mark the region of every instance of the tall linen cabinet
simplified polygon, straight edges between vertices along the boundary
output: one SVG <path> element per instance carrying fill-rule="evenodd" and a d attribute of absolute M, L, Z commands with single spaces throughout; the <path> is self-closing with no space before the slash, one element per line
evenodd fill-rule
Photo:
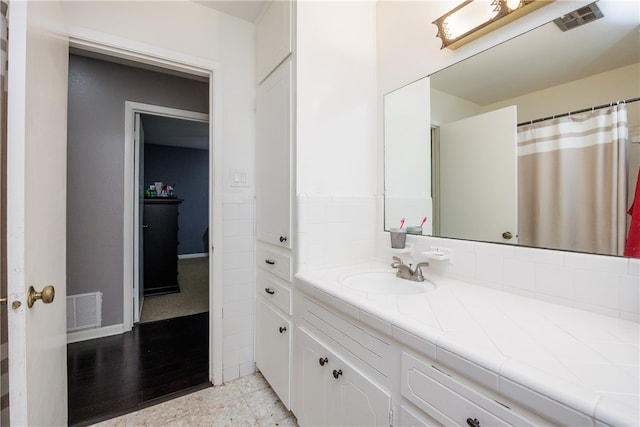
<path fill-rule="evenodd" d="M 292 1 L 273 0 L 266 6 L 256 25 L 256 62 L 257 80 L 256 123 L 256 332 L 255 346 L 257 366 L 288 410 L 291 405 L 292 357 L 292 292 L 294 243 L 292 233 L 294 197 L 294 117 L 293 113 L 294 75 L 294 5 Z"/>

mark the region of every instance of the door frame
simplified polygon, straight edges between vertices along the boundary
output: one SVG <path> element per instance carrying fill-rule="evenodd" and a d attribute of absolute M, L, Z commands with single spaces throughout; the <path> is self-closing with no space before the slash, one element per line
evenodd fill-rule
<path fill-rule="evenodd" d="M 222 188 L 222 128 L 216 119 L 222 110 L 222 66 L 218 62 L 106 34 L 75 27 L 69 29 L 69 43 L 70 47 L 131 61 L 176 72 L 189 74 L 207 78 L 209 82 L 209 180 L 210 197 L 209 204 L 210 253 L 209 262 L 209 298 L 210 316 L 209 339 L 209 379 L 215 385 L 222 384 L 222 336 Z M 124 219 L 123 242 L 123 283 L 128 284 L 128 292 L 133 292 L 133 246 L 134 222 L 132 217 L 134 197 L 131 193 L 133 186 L 133 152 L 125 157 L 124 173 L 125 177 L 125 193 L 123 215 Z M 123 312 L 123 325 L 125 331 L 130 330 L 133 323 L 133 314 L 132 299 L 129 299 L 129 308 Z"/>
<path fill-rule="evenodd" d="M 140 268 L 139 253 L 141 243 L 139 237 L 139 233 L 134 231 L 140 229 L 140 200 L 142 196 L 138 190 L 140 180 L 144 178 L 140 176 L 139 160 L 140 154 L 140 141 L 136 138 L 135 119 L 135 114 L 146 114 L 200 122 L 209 122 L 208 114 L 150 104 L 129 101 L 125 101 L 125 201 L 133 197 L 133 223 L 132 227 L 133 233 L 126 237 L 133 238 L 133 244 L 125 240 L 125 259 L 128 255 L 128 250 L 132 250 L 131 256 L 133 260 L 133 275 L 128 277 L 134 282 L 123 280 L 123 314 L 128 310 L 132 312 L 132 319 L 126 318 L 124 325 L 125 331 L 129 331 L 135 323 L 139 322 L 141 303 L 139 299 L 140 289 L 139 276 Z M 133 165 L 133 174 L 129 179 L 127 165 Z M 209 138 L 209 150 L 211 150 L 211 138 Z M 127 158 L 133 153 L 133 159 Z M 128 213 L 125 209 L 125 218 Z M 208 174 L 211 175 L 211 169 Z"/>

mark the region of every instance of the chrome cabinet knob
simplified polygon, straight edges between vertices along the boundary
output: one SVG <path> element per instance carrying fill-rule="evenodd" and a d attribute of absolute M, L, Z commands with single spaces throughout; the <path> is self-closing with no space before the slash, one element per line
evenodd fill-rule
<path fill-rule="evenodd" d="M 324 357 L 325 358 L 319 358 L 319 362 L 320 366 L 324 366 L 327 362 L 328 364 L 328 358 Z"/>
<path fill-rule="evenodd" d="M 333 376 L 336 380 L 337 379 L 342 375 L 342 370 L 333 370 Z"/>

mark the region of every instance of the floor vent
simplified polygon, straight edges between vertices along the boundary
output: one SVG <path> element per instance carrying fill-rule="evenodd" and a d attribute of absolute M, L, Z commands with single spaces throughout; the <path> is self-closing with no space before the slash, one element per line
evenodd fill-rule
<path fill-rule="evenodd" d="M 601 11 L 595 3 L 592 3 L 554 20 L 553 22 L 563 31 L 567 31 L 603 17 L 603 15 Z"/>
<path fill-rule="evenodd" d="M 67 296 L 67 332 L 90 328 L 97 328 L 101 326 L 101 321 L 102 315 L 101 311 L 102 299 L 102 292 L 89 293 Z"/>

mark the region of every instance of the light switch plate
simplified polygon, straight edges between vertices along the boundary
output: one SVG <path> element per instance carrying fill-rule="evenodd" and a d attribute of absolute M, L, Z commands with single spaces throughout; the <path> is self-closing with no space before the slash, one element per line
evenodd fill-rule
<path fill-rule="evenodd" d="M 249 174 L 248 170 L 244 169 L 230 169 L 230 185 L 233 187 L 249 187 Z"/>

